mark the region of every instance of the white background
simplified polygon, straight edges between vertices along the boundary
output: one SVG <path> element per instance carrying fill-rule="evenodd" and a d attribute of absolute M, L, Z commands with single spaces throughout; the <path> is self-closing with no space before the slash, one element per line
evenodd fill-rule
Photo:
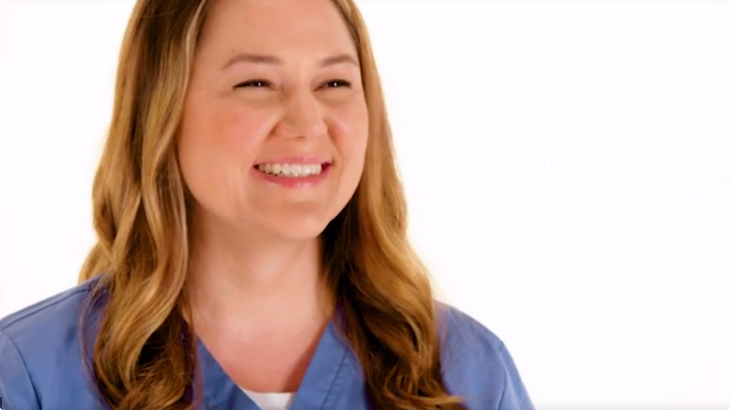
<path fill-rule="evenodd" d="M 471 314 L 497 333 L 511 350 L 537 408 L 543 409 L 727 409 L 730 405 L 730 4 L 726 1 L 612 1 L 359 0 L 369 25 L 387 96 L 401 168 L 410 203 L 412 239 L 430 267 L 442 298 Z M 132 0 L 4 0 L 0 5 L 0 317 L 74 285 L 78 268 L 93 240 L 90 219 L 90 184 L 109 118 L 116 57 Z"/>

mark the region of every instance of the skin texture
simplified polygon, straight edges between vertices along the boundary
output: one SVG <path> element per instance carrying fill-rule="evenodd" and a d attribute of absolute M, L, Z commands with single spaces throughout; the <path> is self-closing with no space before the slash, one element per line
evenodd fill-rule
<path fill-rule="evenodd" d="M 261 391 L 295 391 L 330 312 L 331 304 L 322 283 L 320 234 L 352 198 L 362 175 L 368 136 L 368 114 L 356 50 L 345 23 L 331 0 L 216 0 L 206 16 L 185 101 L 177 149 L 181 171 L 192 198 L 191 253 L 189 286 L 197 334 L 231 377 L 241 387 Z M 317 155 L 331 164 L 324 182 L 312 187 L 282 187 L 263 180 L 253 165 L 283 156 L 302 156 Z"/>
<path fill-rule="evenodd" d="M 312 240 L 320 234 L 328 222 L 336 216 L 352 196 L 361 176 L 367 136 L 367 110 L 361 84 L 356 51 L 343 20 L 330 0 L 217 0 L 208 15 L 195 61 L 184 113 L 178 152 L 184 178 L 198 205 L 196 210 L 201 220 L 218 220 L 247 235 L 261 235 L 272 240 Z M 255 163 L 284 155 L 317 155 L 333 161 L 330 176 L 324 184 L 311 189 L 288 189 L 264 183 L 252 176 L 252 167 Z M 228 64 L 240 52 L 276 57 L 281 63 L 240 61 Z M 321 68 L 321 59 L 342 54 L 350 55 L 354 62 L 344 62 Z"/>

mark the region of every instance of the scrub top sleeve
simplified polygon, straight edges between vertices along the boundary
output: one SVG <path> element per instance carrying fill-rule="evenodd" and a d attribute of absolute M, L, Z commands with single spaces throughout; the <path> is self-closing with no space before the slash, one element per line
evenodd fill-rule
<path fill-rule="evenodd" d="M 41 410 L 36 393 L 35 389 L 32 383 L 26 366 L 19 352 L 14 344 L 5 334 L 0 331 L 0 396 L 2 399 L 2 410 Z"/>
<path fill-rule="evenodd" d="M 524 385 L 511 355 L 504 344 L 502 343 L 499 350 L 499 354 L 504 366 L 506 374 L 505 380 L 505 384 L 499 406 L 499 410 L 535 410 L 534 406 Z"/>

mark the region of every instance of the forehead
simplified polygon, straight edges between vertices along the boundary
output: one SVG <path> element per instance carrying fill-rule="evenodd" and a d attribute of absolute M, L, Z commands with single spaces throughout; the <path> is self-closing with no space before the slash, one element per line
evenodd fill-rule
<path fill-rule="evenodd" d="M 202 29 L 200 47 L 222 53 L 244 52 L 276 54 L 301 53 L 327 54 L 348 52 L 355 54 L 355 47 L 346 23 L 333 0 L 213 0 Z"/>

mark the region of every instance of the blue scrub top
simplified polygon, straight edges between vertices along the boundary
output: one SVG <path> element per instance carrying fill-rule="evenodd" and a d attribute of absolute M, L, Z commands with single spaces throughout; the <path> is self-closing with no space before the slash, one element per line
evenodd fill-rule
<path fill-rule="evenodd" d="M 0 320 L 0 394 L 3 410 L 108 410 L 108 406 L 101 402 L 82 367 L 78 327 L 78 318 L 94 278 L 77 286 L 10 315 Z M 448 305 L 439 304 L 439 317 L 443 331 L 442 356 L 442 369 L 445 386 L 450 393 L 466 399 L 465 406 L 471 410 L 535 410 L 509 352 L 497 336 L 469 316 Z M 366 396 L 364 379 L 357 360 L 347 343 L 340 338 L 331 321 L 318 343 L 317 348 L 289 410 L 370 410 Z M 229 377 L 198 339 L 198 357 L 203 389 L 199 410 L 260 410 Z"/>

